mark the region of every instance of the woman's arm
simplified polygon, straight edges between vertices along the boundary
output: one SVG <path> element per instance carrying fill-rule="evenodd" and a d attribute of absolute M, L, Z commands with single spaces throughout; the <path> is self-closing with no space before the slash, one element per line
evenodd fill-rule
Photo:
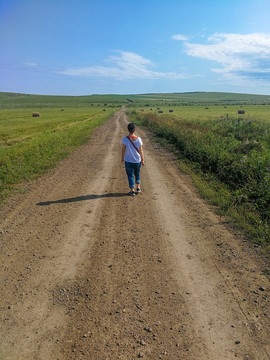
<path fill-rule="evenodd" d="M 143 150 L 142 145 L 139 147 L 139 152 L 141 157 L 141 161 L 143 166 L 145 165 L 144 158 Z"/>
<path fill-rule="evenodd" d="M 121 162 L 124 163 L 124 158 L 126 149 L 126 145 L 122 144 L 122 158 Z"/>

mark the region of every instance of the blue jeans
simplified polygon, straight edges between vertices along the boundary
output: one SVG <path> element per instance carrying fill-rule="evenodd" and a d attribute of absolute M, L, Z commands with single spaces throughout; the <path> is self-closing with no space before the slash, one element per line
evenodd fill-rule
<path fill-rule="evenodd" d="M 135 177 L 136 184 L 140 184 L 141 182 L 140 178 L 140 174 L 141 162 L 137 163 L 135 163 L 125 162 L 126 173 L 127 173 L 129 185 L 130 189 L 135 188 L 134 177 Z"/>

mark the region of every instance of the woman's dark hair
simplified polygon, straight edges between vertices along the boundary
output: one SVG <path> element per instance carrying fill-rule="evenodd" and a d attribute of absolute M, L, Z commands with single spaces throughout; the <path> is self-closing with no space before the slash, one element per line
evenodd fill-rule
<path fill-rule="evenodd" d="M 135 124 L 133 123 L 128 124 L 128 128 L 127 126 L 129 132 L 132 133 L 134 133 L 135 129 Z"/>

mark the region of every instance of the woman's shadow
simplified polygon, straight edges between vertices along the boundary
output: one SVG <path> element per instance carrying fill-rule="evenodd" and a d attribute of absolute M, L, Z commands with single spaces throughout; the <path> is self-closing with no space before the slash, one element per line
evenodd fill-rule
<path fill-rule="evenodd" d="M 41 206 L 48 206 L 52 204 L 64 204 L 68 203 L 84 201 L 91 200 L 99 199 L 104 198 L 115 198 L 128 196 L 128 194 L 126 193 L 106 193 L 108 194 L 94 195 L 88 195 L 71 198 L 62 199 L 58 200 L 42 202 L 36 204 L 36 205 Z"/>

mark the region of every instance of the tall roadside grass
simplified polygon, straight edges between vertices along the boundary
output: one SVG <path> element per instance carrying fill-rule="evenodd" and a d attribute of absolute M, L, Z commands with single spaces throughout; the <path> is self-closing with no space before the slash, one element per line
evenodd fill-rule
<path fill-rule="evenodd" d="M 192 171 L 197 183 L 206 196 L 219 206 L 223 213 L 230 216 L 234 221 L 250 235 L 253 240 L 262 244 L 270 250 L 270 121 L 243 116 L 241 117 L 224 116 L 211 120 L 186 120 L 177 116 L 151 113 L 139 113 L 132 110 L 129 115 L 132 119 L 147 127 L 155 133 L 157 137 L 177 150 L 179 156 Z"/>
<path fill-rule="evenodd" d="M 44 173 L 49 169 L 55 166 L 58 161 L 62 159 L 70 153 L 78 146 L 86 142 L 89 138 L 94 128 L 104 123 L 112 114 L 113 110 L 105 112 L 101 109 L 91 108 L 80 108 L 76 109 L 66 109 L 62 111 L 54 109 L 42 109 L 40 117 L 33 118 L 31 110 L 24 109 L 20 110 L 4 110 L 0 111 L 0 202 L 13 191 L 17 184 L 23 181 L 33 179 Z"/>

